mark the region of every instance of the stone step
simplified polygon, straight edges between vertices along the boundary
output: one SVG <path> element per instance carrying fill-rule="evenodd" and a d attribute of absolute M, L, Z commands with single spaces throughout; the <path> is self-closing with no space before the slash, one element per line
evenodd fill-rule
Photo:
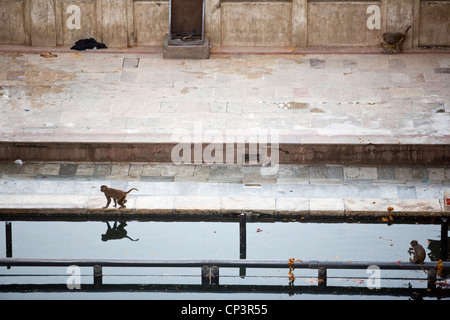
<path fill-rule="evenodd" d="M 0 214 L 4 217 L 10 215 L 33 217 L 45 215 L 50 217 L 55 216 L 74 215 L 87 218 L 91 215 L 118 216 L 125 218 L 129 216 L 156 216 L 173 214 L 178 215 L 200 216 L 219 215 L 234 215 L 244 211 L 276 217 L 307 218 L 321 217 L 334 218 L 372 218 L 387 222 L 402 218 L 437 218 L 450 216 L 450 210 L 444 208 L 443 201 L 438 199 L 385 199 L 369 198 L 363 199 L 329 198 L 241 197 L 185 196 L 158 196 L 144 195 L 127 197 L 127 208 L 119 209 L 112 207 L 103 210 L 106 201 L 103 196 L 75 195 L 36 195 L 6 194 L 0 200 Z"/>

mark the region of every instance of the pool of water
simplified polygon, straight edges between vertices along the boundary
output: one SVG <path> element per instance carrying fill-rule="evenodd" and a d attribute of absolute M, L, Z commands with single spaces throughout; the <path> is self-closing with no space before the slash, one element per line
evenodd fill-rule
<path fill-rule="evenodd" d="M 146 259 L 240 259 L 241 255 L 239 222 L 183 222 L 139 221 L 115 222 L 90 221 L 84 222 L 50 221 L 13 221 L 12 226 L 12 257 L 21 258 Z M 408 261 L 409 242 L 414 239 L 423 245 L 427 252 L 427 261 L 432 261 L 440 253 L 436 244 L 440 239 L 440 225 L 430 224 L 392 224 L 332 223 L 296 222 L 246 222 L 246 259 L 288 259 L 340 261 Z M 123 298 L 140 299 L 285 299 L 344 299 L 364 298 L 364 294 L 301 291 L 294 295 L 287 288 L 289 284 L 288 269 L 220 268 L 220 284 L 222 288 L 229 286 L 230 291 L 203 292 L 195 287 L 201 283 L 201 268 L 113 268 L 103 267 L 103 285 L 124 284 L 149 286 L 145 292 L 88 292 L 78 291 L 52 293 L 51 289 L 32 293 L 0 292 L 0 299 L 33 298 L 45 299 L 66 298 Z M 63 267 L 0 267 L 0 287 L 11 284 L 36 285 L 65 284 L 68 274 Z M 422 270 L 381 270 L 381 287 L 406 288 L 411 285 L 415 288 L 427 288 L 426 275 Z M 366 270 L 328 270 L 327 286 L 338 287 L 360 287 L 366 289 L 369 275 Z M 294 287 L 314 288 L 317 284 L 317 269 L 296 269 Z M 93 268 L 81 267 L 81 286 L 92 284 Z M 6 257 L 6 226 L 0 228 L 0 257 Z M 245 292 L 240 292 L 235 286 L 243 286 Z M 404 295 L 393 298 L 408 299 Z M 370 299 L 383 296 L 370 295 Z M 259 286 L 266 289 L 258 291 Z"/>

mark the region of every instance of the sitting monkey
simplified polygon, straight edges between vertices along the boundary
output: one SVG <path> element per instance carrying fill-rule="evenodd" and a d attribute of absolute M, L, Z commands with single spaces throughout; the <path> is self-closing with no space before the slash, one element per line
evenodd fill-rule
<path fill-rule="evenodd" d="M 389 33 L 387 32 L 382 35 L 384 42 L 385 43 L 380 43 L 380 45 L 384 50 L 384 52 L 394 54 L 403 52 L 403 44 L 406 38 L 406 35 L 411 26 L 409 26 L 404 33 Z"/>
<path fill-rule="evenodd" d="M 118 209 L 126 208 L 125 203 L 127 202 L 126 198 L 127 194 L 133 190 L 139 191 L 137 190 L 139 189 L 133 188 L 131 189 L 126 192 L 121 190 L 110 188 L 109 189 L 106 185 L 102 185 L 100 189 L 104 193 L 107 200 L 107 203 L 105 207 L 102 208 L 108 208 L 108 207 L 111 201 L 111 197 L 114 201 L 114 207 L 116 207 L 118 202 L 120 206 L 120 208 Z"/>
<path fill-rule="evenodd" d="M 413 240 L 410 242 L 411 248 L 408 249 L 408 252 L 410 255 L 413 254 L 413 258 L 409 258 L 410 261 L 415 264 L 420 264 L 421 267 L 424 272 L 427 272 L 423 269 L 422 265 L 426 257 L 426 253 L 424 247 L 419 244 L 417 240 Z"/>

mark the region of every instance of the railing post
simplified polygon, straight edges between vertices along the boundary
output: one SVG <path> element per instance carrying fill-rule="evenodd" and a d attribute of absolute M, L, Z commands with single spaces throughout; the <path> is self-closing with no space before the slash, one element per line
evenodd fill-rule
<path fill-rule="evenodd" d="M 327 269 L 324 267 L 319 267 L 318 272 L 318 287 L 321 288 L 325 288 L 327 284 Z"/>
<path fill-rule="evenodd" d="M 431 269 L 428 270 L 428 275 L 427 279 L 428 281 L 427 285 L 427 289 L 434 291 L 436 288 L 436 269 L 431 268 Z"/>
<path fill-rule="evenodd" d="M 217 266 L 212 266 L 210 270 L 211 274 L 211 284 L 214 288 L 215 287 L 219 285 L 219 267 Z"/>
<path fill-rule="evenodd" d="M 6 240 L 6 257 L 8 258 L 12 258 L 12 223 L 10 222 L 5 222 L 5 234 Z M 7 269 L 10 269 L 11 267 L 12 266 L 7 266 Z"/>
<path fill-rule="evenodd" d="M 240 259 L 246 259 L 246 213 L 244 212 L 240 214 L 239 230 L 240 228 Z M 240 275 L 241 277 L 245 277 L 246 273 L 246 268 L 241 266 L 240 271 Z"/>
<path fill-rule="evenodd" d="M 240 214 L 240 257 L 241 259 L 245 259 L 246 257 L 246 213 L 244 212 Z"/>
<path fill-rule="evenodd" d="M 211 267 L 207 265 L 203 265 L 201 269 L 201 275 L 202 287 L 205 289 L 210 287 L 211 286 L 215 287 L 219 285 L 219 267 L 217 266 L 213 266 Z"/>
<path fill-rule="evenodd" d="M 446 218 L 442 218 L 441 227 L 441 250 L 440 254 L 442 262 L 443 261 L 447 261 L 448 257 L 448 221 Z"/>
<path fill-rule="evenodd" d="M 102 285 L 102 276 L 103 278 L 102 271 L 102 266 L 98 265 L 95 265 L 93 271 L 94 269 L 94 284 L 95 286 L 99 286 Z"/>
<path fill-rule="evenodd" d="M 209 286 L 210 280 L 210 267 L 206 265 L 205 265 L 201 267 L 201 284 L 203 288 L 207 288 Z"/>

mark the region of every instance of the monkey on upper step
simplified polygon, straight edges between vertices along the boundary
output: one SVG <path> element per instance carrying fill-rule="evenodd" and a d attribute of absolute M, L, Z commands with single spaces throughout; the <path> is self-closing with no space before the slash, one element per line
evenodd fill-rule
<path fill-rule="evenodd" d="M 394 54 L 403 52 L 403 44 L 406 38 L 406 35 L 411 26 L 407 27 L 407 28 L 404 33 L 395 33 L 387 32 L 382 35 L 384 43 L 380 43 L 380 46 L 384 49 L 383 53 L 394 53 Z"/>

